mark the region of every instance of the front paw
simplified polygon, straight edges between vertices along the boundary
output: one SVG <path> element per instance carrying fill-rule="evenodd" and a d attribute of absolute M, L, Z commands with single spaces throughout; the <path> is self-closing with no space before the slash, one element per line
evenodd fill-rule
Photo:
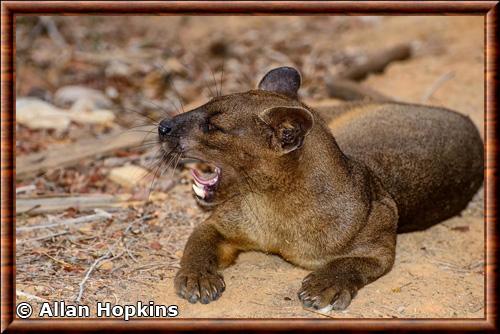
<path fill-rule="evenodd" d="M 199 301 L 203 304 L 208 304 L 209 302 L 217 300 L 225 289 L 225 285 L 223 277 L 218 272 L 204 269 L 199 270 L 185 269 L 181 268 L 177 273 L 174 282 L 175 290 L 178 296 L 187 300 L 191 303 L 195 303 Z"/>
<path fill-rule="evenodd" d="M 333 309 L 336 310 L 345 310 L 350 304 L 352 299 L 356 295 L 358 283 L 356 279 L 351 275 L 341 274 L 337 274 L 333 272 L 319 270 L 312 273 L 305 277 L 302 283 L 302 286 L 298 293 L 298 297 L 305 307 L 312 307 L 323 312 L 328 312 Z"/>

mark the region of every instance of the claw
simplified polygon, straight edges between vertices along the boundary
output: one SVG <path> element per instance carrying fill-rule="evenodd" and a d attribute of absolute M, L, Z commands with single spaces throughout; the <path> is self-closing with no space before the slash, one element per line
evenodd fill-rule
<path fill-rule="evenodd" d="M 313 303 L 313 302 L 308 295 L 307 297 L 303 298 L 302 301 L 303 305 L 306 307 L 311 307 Z"/>
<path fill-rule="evenodd" d="M 174 282 L 175 282 L 176 294 L 180 297 L 186 299 L 192 304 L 199 302 L 203 304 L 207 304 L 218 299 L 224 289 L 225 284 L 221 276 L 215 273 L 203 271 L 197 272 L 184 272 L 181 270 L 177 275 Z"/>
<path fill-rule="evenodd" d="M 198 296 L 194 294 L 187 300 L 191 303 L 194 304 L 198 301 Z"/>

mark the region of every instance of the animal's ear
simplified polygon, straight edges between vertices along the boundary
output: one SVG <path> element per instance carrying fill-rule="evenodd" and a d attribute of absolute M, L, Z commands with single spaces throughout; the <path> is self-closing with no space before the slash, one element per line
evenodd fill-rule
<path fill-rule="evenodd" d="M 259 114 L 260 119 L 272 129 L 273 133 L 271 144 L 273 148 L 283 154 L 291 152 L 299 148 L 303 145 L 305 137 L 308 135 L 314 124 L 314 118 L 310 111 L 301 107 L 291 107 L 281 106 L 266 109 Z"/>
<path fill-rule="evenodd" d="M 259 89 L 278 93 L 286 95 L 292 98 L 297 98 L 297 92 L 300 87 L 301 83 L 301 77 L 299 73 L 295 68 L 289 67 L 278 67 L 267 72 L 261 80 L 258 86 Z"/>

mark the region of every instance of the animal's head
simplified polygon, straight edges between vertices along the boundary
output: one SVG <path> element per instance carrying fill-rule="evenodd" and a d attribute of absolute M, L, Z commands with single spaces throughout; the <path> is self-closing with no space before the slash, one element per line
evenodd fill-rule
<path fill-rule="evenodd" d="M 281 67 L 269 71 L 259 83 L 258 89 L 214 98 L 204 105 L 191 111 L 183 113 L 172 118 L 162 120 L 158 128 L 159 136 L 163 150 L 181 153 L 184 157 L 197 159 L 214 166 L 212 176 L 204 177 L 197 171 L 193 169 L 194 189 L 197 199 L 201 204 L 208 205 L 220 201 L 241 189 L 243 180 L 249 187 L 247 176 L 258 175 L 264 176 L 277 172 L 275 166 L 288 160 L 299 156 L 304 143 L 314 124 L 314 115 L 296 98 L 301 81 L 298 71 L 289 67 Z"/>

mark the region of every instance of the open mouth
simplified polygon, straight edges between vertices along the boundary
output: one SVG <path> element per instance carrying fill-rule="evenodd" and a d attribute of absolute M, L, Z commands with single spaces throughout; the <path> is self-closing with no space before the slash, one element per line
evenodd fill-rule
<path fill-rule="evenodd" d="M 213 172 L 208 174 L 206 173 L 202 174 L 198 169 L 191 169 L 191 174 L 193 177 L 193 184 L 192 188 L 195 194 L 196 199 L 203 203 L 206 203 L 213 199 L 216 190 L 220 182 L 221 174 L 221 169 L 218 167 L 214 167 Z"/>

